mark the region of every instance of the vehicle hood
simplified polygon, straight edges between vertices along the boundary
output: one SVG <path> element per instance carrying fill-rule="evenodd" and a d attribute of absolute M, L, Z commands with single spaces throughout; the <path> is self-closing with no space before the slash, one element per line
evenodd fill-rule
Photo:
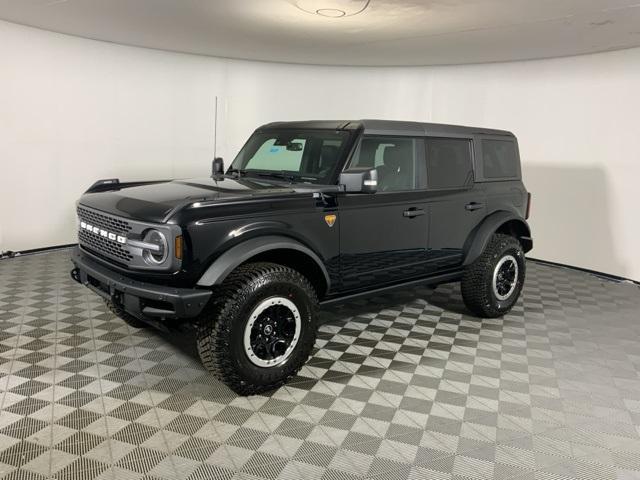
<path fill-rule="evenodd" d="M 92 193 L 87 191 L 79 200 L 79 204 L 118 216 L 156 223 L 164 222 L 181 208 L 194 202 L 217 201 L 231 201 L 251 198 L 303 194 L 309 194 L 323 189 L 318 186 L 306 184 L 289 184 L 253 178 L 245 178 L 235 179 L 227 177 L 223 179 L 202 178 L 170 181 L 132 186 L 125 184 L 116 185 L 111 190 Z"/>

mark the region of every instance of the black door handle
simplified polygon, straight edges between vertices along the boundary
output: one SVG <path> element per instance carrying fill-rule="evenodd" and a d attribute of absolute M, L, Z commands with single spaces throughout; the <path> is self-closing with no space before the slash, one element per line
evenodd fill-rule
<path fill-rule="evenodd" d="M 484 207 L 484 203 L 472 202 L 465 205 L 465 209 L 468 211 L 474 211 L 480 209 Z"/>
<path fill-rule="evenodd" d="M 409 218 L 413 218 L 425 214 L 425 211 L 422 209 L 411 208 L 411 209 L 406 210 L 403 212 L 403 216 Z"/>

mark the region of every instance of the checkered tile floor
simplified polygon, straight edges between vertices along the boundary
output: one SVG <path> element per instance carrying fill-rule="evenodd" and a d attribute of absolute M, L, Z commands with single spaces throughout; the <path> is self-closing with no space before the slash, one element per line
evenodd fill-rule
<path fill-rule="evenodd" d="M 306 479 L 545 479 L 640 479 L 640 291 L 636 285 L 615 283 L 583 273 L 529 262 L 525 294 L 511 314 L 502 319 L 481 320 L 468 315 L 462 306 L 457 285 L 444 285 L 435 290 L 423 288 L 345 305 L 323 313 L 324 321 L 312 358 L 293 382 L 268 396 L 238 397 L 203 370 L 195 356 L 192 334 L 165 335 L 153 330 L 134 330 L 106 311 L 98 297 L 70 280 L 67 250 L 0 261 L 0 477 L 10 479 Z"/>

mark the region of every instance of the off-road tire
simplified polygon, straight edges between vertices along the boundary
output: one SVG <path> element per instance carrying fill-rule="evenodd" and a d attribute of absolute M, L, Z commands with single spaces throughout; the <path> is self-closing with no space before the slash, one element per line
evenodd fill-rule
<path fill-rule="evenodd" d="M 311 353 L 316 336 L 317 298 L 314 288 L 304 276 L 292 268 L 267 262 L 242 265 L 233 271 L 214 294 L 217 299 L 197 323 L 197 344 L 199 355 L 204 366 L 235 392 L 242 395 L 251 395 L 276 389 L 296 375 Z M 259 303 L 272 296 L 282 296 L 292 301 L 300 313 L 301 329 L 299 339 L 287 360 L 278 366 L 260 367 L 250 361 L 243 345 L 244 331 L 252 311 Z"/>
<path fill-rule="evenodd" d="M 104 301 L 107 307 L 113 314 L 122 319 L 125 323 L 133 328 L 138 329 L 148 327 L 148 324 L 131 315 L 125 311 L 118 304 L 106 299 Z"/>
<path fill-rule="evenodd" d="M 500 234 L 494 234 L 489 241 L 480 257 L 467 267 L 464 272 L 461 284 L 461 292 L 466 307 L 477 316 L 487 318 L 496 318 L 508 313 L 517 301 L 521 292 L 525 276 L 525 258 L 522 246 L 518 240 L 510 235 Z M 513 256 L 516 260 L 518 267 L 517 283 L 515 289 L 508 298 L 502 300 L 498 299 L 493 290 L 493 273 L 499 261 L 507 255 Z"/>

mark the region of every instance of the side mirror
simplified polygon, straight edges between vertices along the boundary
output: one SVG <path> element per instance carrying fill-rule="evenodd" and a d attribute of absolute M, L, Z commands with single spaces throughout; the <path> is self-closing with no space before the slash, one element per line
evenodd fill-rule
<path fill-rule="evenodd" d="M 339 184 L 343 187 L 345 192 L 352 193 L 375 193 L 377 190 L 378 173 L 376 169 L 363 169 L 352 169 L 341 173 L 339 179 Z"/>
<path fill-rule="evenodd" d="M 224 174 L 224 163 L 223 158 L 219 157 L 217 157 L 213 160 L 212 165 L 212 177 L 216 177 L 221 176 Z"/>

